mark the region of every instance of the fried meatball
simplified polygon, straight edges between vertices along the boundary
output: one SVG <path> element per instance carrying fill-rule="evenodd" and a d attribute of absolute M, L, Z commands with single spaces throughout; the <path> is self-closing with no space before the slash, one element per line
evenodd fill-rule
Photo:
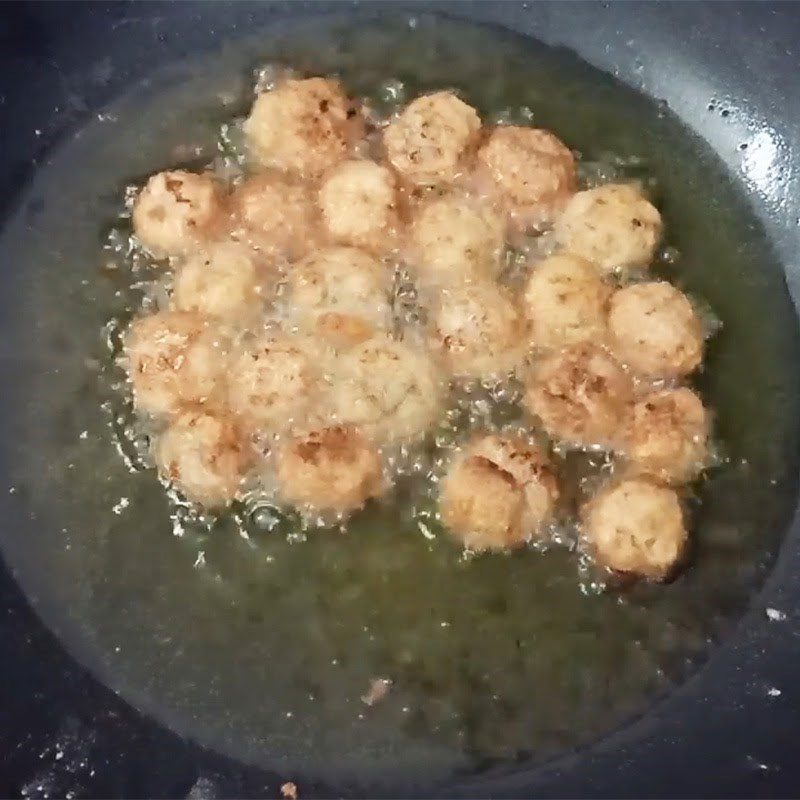
<path fill-rule="evenodd" d="M 413 439 L 423 434 L 434 424 L 440 410 L 442 387 L 434 365 L 425 351 L 380 335 L 364 342 L 341 354 L 334 365 L 331 377 L 331 391 L 335 418 L 338 422 L 358 426 L 373 440 L 381 444 L 395 441 Z"/>
<path fill-rule="evenodd" d="M 609 184 L 575 194 L 566 205 L 554 228 L 556 241 L 563 249 L 592 261 L 604 272 L 648 266 L 661 239 L 663 224 L 659 212 L 644 196 L 637 187 L 627 184 Z"/>
<path fill-rule="evenodd" d="M 288 80 L 275 88 L 258 96 L 244 125 L 244 132 L 252 154 L 262 166 L 273 167 L 309 178 L 315 177 L 345 158 L 352 140 L 357 131 L 359 112 L 348 98 L 339 82 L 332 79 L 315 77 L 302 80 Z"/>
<path fill-rule="evenodd" d="M 494 435 L 478 435 L 452 464 L 443 483 L 439 502 L 440 516 L 448 531 L 472 550 L 492 550 L 515 547 L 541 534 L 544 523 L 551 517 L 558 494 L 556 479 L 546 457 L 538 448 L 519 438 Z"/>
<path fill-rule="evenodd" d="M 430 343 L 433 350 L 439 354 L 450 373 L 456 376 L 478 378 L 500 377 L 513 371 L 523 359 L 526 345 L 522 315 L 502 290 L 493 283 L 482 282 L 458 287 L 448 287 L 440 293 L 437 305 L 433 310 L 430 329 Z"/>
<path fill-rule="evenodd" d="M 168 311 L 139 318 L 133 321 L 125 337 L 124 348 L 126 366 L 132 383 L 134 403 L 139 410 L 153 414 L 171 414 L 188 404 L 201 404 L 215 400 L 224 374 L 229 344 L 227 334 L 204 315 L 190 311 Z"/>
<path fill-rule="evenodd" d="M 581 343 L 550 355 L 538 364 L 526 389 L 523 401 L 528 410 L 539 418 L 548 434 L 556 440 L 572 446 L 609 448 L 615 445 L 633 393 L 632 380 L 618 363 L 602 348 L 592 343 Z"/>
<path fill-rule="evenodd" d="M 414 185 L 435 185 L 451 182 L 461 171 L 464 157 L 475 143 L 481 126 L 480 119 L 475 109 L 463 102 L 453 92 L 441 91 L 419 97 L 412 101 L 385 130 L 383 140 L 389 161 L 404 178 Z"/>
<path fill-rule="evenodd" d="M 411 228 L 411 240 L 412 258 L 416 272 L 422 282 L 431 285 L 452 285 L 497 277 L 502 265 L 501 258 L 505 242 L 505 222 L 489 205 L 464 196 L 450 195 L 433 201 L 423 206 L 416 215 Z"/>
<path fill-rule="evenodd" d="M 179 310 L 200 312 L 231 322 L 247 319 L 260 308 L 262 290 L 254 261 L 248 249 L 234 242 L 214 244 L 204 252 L 192 255 L 178 271 L 175 281 L 172 299 L 174 307 Z"/>
<path fill-rule="evenodd" d="M 315 252 L 294 267 L 290 274 L 290 302 L 293 313 L 304 328 L 314 330 L 336 346 L 356 343 L 372 336 L 375 331 L 387 329 L 390 319 L 390 308 L 388 298 L 388 274 L 382 263 L 362 250 L 345 247 L 334 247 Z"/>
<path fill-rule="evenodd" d="M 651 393 L 634 404 L 627 422 L 624 439 L 624 453 L 637 469 L 668 483 L 684 483 L 696 477 L 708 461 L 708 446 L 709 424 L 708 415 L 699 397 L 688 388 L 678 388 Z"/>
<path fill-rule="evenodd" d="M 155 440 L 154 455 L 160 475 L 174 485 L 190 500 L 210 509 L 225 505 L 235 498 L 244 474 L 252 462 L 252 454 L 234 419 L 221 414 L 203 410 L 191 409 L 175 417 L 163 433 Z"/>
<path fill-rule="evenodd" d="M 292 439 L 280 446 L 276 455 L 276 470 L 280 496 L 285 501 L 301 507 L 310 507 L 318 511 L 351 512 L 361 508 L 367 500 L 380 495 L 384 488 L 379 455 L 372 445 L 353 427 L 336 426 L 315 431 L 300 438 Z"/>
<path fill-rule="evenodd" d="M 367 160 L 350 160 L 341 163 L 328 174 L 319 191 L 318 199 L 325 229 L 334 241 L 363 248 L 375 252 L 380 252 L 391 248 L 395 242 L 398 223 L 398 202 L 395 176 L 389 169 Z"/>
<path fill-rule="evenodd" d="M 310 401 L 319 394 L 321 386 L 315 364 L 318 358 L 317 348 L 306 338 L 275 331 L 268 331 L 245 343 L 232 355 L 228 377 L 228 403 L 231 409 L 241 417 L 247 429 L 252 432 L 275 433 L 307 426 L 311 412 Z"/>
<path fill-rule="evenodd" d="M 273 173 L 248 178 L 233 191 L 230 198 L 231 210 L 230 220 L 232 237 L 279 259 L 293 260 L 306 254 L 316 238 L 312 198 L 305 187 Z"/>
<path fill-rule="evenodd" d="M 538 349 L 555 349 L 585 341 L 599 342 L 606 338 L 606 304 L 610 292 L 594 265 L 582 258 L 568 254 L 560 254 L 548 258 L 535 266 L 527 283 L 524 298 L 524 310 L 529 323 L 529 330 L 532 342 Z"/>
<path fill-rule="evenodd" d="M 688 536 L 679 499 L 673 490 L 656 484 L 647 479 L 638 478 L 623 481 L 602 491 L 583 507 L 581 514 L 584 535 L 598 562 L 612 570 L 634 574 L 657 580 L 665 579 L 678 563 L 686 547 Z"/>
<path fill-rule="evenodd" d="M 133 206 L 132 219 L 134 232 L 142 244 L 156 256 L 178 256 L 193 251 L 209 238 L 223 217 L 223 204 L 220 191 L 210 176 L 191 173 L 179 169 L 153 174 L 138 195 Z"/>
<path fill-rule="evenodd" d="M 571 151 L 555 136 L 547 130 L 507 125 L 495 128 L 477 153 L 479 172 L 487 173 L 514 226 L 521 230 L 546 228 L 575 191 L 577 178 L 575 160 Z"/>
<path fill-rule="evenodd" d="M 668 282 L 660 281 L 630 285 L 615 292 L 610 299 L 608 323 L 612 348 L 619 359 L 637 373 L 652 377 L 678 377 L 687 375 L 699 366 L 703 356 L 704 340 L 702 323 L 686 296 Z"/>

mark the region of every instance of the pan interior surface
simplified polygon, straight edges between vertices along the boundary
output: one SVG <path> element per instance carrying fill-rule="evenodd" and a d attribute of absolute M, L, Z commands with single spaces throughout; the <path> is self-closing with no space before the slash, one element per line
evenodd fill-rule
<path fill-rule="evenodd" d="M 773 560 L 794 504 L 796 490 L 800 353 L 795 316 L 780 267 L 742 192 L 712 152 L 661 106 L 587 66 L 575 56 L 493 28 L 424 16 L 350 25 L 333 18 L 281 26 L 173 66 L 131 90 L 50 154 L 0 237 L 0 252 L 13 269 L 19 302 L 2 343 L 1 375 L 11 394 L 9 432 L 1 446 L 12 464 L 8 485 L 30 511 L 31 525 L 5 531 L 1 546 L 20 583 L 73 654 L 130 701 L 175 730 L 245 762 L 338 784 L 357 782 L 364 787 L 419 785 L 509 762 L 547 758 L 596 738 L 641 711 L 680 682 L 737 620 Z M 692 564 L 669 586 L 638 585 L 623 594 L 593 592 L 567 549 L 467 559 L 441 534 L 427 539 L 407 514 L 402 499 L 362 514 L 347 535 L 286 536 L 285 525 L 245 540 L 228 517 L 209 530 L 175 536 L 165 493 L 151 472 L 129 472 L 116 448 L 113 367 L 102 336 L 110 319 L 129 319 L 138 301 L 101 247 L 127 184 L 178 162 L 206 163 L 215 157 L 220 125 L 249 106 L 254 66 L 281 62 L 314 74 L 338 73 L 353 92 L 375 98 L 401 84 L 410 97 L 427 88 L 456 87 L 488 120 L 524 107 L 584 157 L 629 177 L 653 178 L 672 254 L 655 269 L 710 306 L 723 323 L 696 384 L 715 413 L 715 431 L 727 459 L 695 488 Z M 373 706 L 363 701 L 374 681 L 392 681 L 386 697 Z"/>

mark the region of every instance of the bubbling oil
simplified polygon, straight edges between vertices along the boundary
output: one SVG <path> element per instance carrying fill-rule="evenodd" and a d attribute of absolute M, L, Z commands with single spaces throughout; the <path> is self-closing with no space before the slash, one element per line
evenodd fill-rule
<path fill-rule="evenodd" d="M 409 520 L 415 525 L 419 514 L 441 527 L 436 505 L 438 486 L 448 466 L 473 432 L 496 433 L 523 438 L 549 450 L 547 439 L 524 423 L 521 405 L 522 389 L 513 374 L 482 380 L 456 379 L 438 430 L 429 440 L 380 447 L 384 484 L 391 493 L 402 480 L 405 492 L 418 500 Z M 241 537 L 281 529 L 293 541 L 315 530 L 334 528 L 347 533 L 349 514 L 288 507 L 281 499 L 271 466 L 271 454 L 285 434 L 258 437 L 257 446 L 264 457 L 242 481 L 243 487 L 230 514 Z M 123 194 L 123 207 L 116 223 L 110 230 L 104 247 L 116 269 L 127 270 L 132 278 L 130 290 L 141 294 L 140 312 L 146 314 L 169 309 L 177 259 L 153 259 L 138 242 L 130 227 L 132 208 L 139 186 L 127 185 Z M 554 454 L 566 479 L 559 510 L 544 539 L 537 538 L 534 549 L 567 542 L 575 550 L 574 507 L 592 491 L 615 476 L 615 460 L 607 453 L 599 463 L 595 458 L 569 459 L 569 451 L 554 447 Z M 408 254 L 400 246 L 382 256 L 382 268 L 392 277 L 388 300 L 391 311 L 390 336 L 424 347 L 426 325 L 435 293 L 421 292 L 409 268 Z M 410 95 L 399 77 L 382 78 L 373 94 L 357 98 L 368 123 L 356 156 L 380 158 L 382 130 L 400 114 Z M 135 413 L 128 392 L 121 392 L 119 407 L 113 410 L 118 449 L 131 469 L 153 469 L 146 447 L 160 433 L 158 421 Z M 244 140 L 242 116 L 220 124 L 215 150 L 218 154 L 202 168 L 229 191 L 243 181 L 252 169 Z M 606 153 L 589 162 L 576 150 L 581 190 L 634 179 L 652 191 L 656 179 L 648 175 L 640 157 Z M 552 235 L 516 233 L 503 254 L 499 285 L 513 291 L 521 288 L 534 262 L 554 252 Z M 291 266 L 284 264 L 261 322 L 265 328 L 300 333 L 289 290 Z M 181 534 L 189 520 L 208 529 L 212 516 L 193 506 L 164 481 L 172 506 L 173 530 Z M 296 70 L 281 64 L 265 64 L 253 69 L 253 96 L 274 88 L 287 79 L 300 77 Z M 524 106 L 503 108 L 490 119 L 496 124 L 531 124 L 534 112 Z M 115 317 L 106 325 L 106 340 L 112 357 L 122 361 L 119 333 L 126 322 Z M 468 176 L 456 182 L 460 192 L 484 203 L 491 201 Z M 703 317 L 709 337 L 721 325 L 706 303 Z M 618 285 L 648 279 L 644 271 L 616 275 Z M 414 190 L 414 202 L 424 201 L 424 195 L 437 196 L 441 191 L 432 187 Z M 585 553 L 577 574 L 581 590 L 590 560 Z M 366 318 L 379 317 L 381 308 L 364 309 Z M 236 238 L 258 252 L 258 241 Z M 320 358 L 330 360 L 329 348 L 322 343 Z M 335 415 L 321 422 L 323 426 L 339 424 Z M 676 248 L 667 249 L 672 260 L 680 258 Z M 125 381 L 116 379 L 114 389 L 122 389 Z M 324 381 L 331 384 L 337 377 L 325 374 Z M 603 586 L 593 575 L 590 584 Z M 651 388 L 664 388 L 663 381 Z M 298 524 L 301 533 L 290 530 Z M 251 332 L 244 329 L 236 338 Z"/>

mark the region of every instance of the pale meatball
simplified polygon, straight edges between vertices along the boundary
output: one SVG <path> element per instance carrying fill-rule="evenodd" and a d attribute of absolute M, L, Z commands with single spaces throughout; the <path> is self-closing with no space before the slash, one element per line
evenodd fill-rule
<path fill-rule="evenodd" d="M 175 280 L 172 301 L 177 310 L 201 312 L 231 322 L 248 319 L 260 308 L 262 289 L 255 264 L 248 250 L 244 246 L 231 242 L 212 245 L 207 251 L 190 257 L 180 269 Z"/>
<path fill-rule="evenodd" d="M 348 513 L 361 508 L 369 498 L 380 496 L 384 489 L 380 458 L 374 447 L 353 427 L 334 426 L 316 431 L 302 437 L 288 441 L 279 448 L 276 455 L 276 471 L 281 499 L 300 507 L 309 507 L 315 510 Z"/>
<path fill-rule="evenodd" d="M 339 82 L 332 79 L 315 77 L 302 80 L 288 80 L 272 90 L 258 96 L 244 125 L 244 132 L 252 154 L 262 165 L 313 178 L 344 159 L 358 127 L 359 112 L 348 98 Z"/>
<path fill-rule="evenodd" d="M 440 294 L 432 317 L 430 329 L 430 345 L 441 357 L 448 371 L 455 376 L 481 379 L 502 377 L 515 370 L 524 357 L 526 345 L 522 315 L 504 292 L 494 284 L 486 282 L 444 289 Z"/>
<path fill-rule="evenodd" d="M 220 192 L 211 177 L 178 170 L 160 172 L 152 176 L 135 200 L 132 215 L 134 233 L 143 245 L 156 256 L 177 256 L 193 251 L 213 234 L 223 217 L 223 204 Z"/>
<path fill-rule="evenodd" d="M 315 331 L 334 345 L 344 345 L 357 343 L 388 327 L 391 314 L 388 297 L 388 274 L 383 264 L 372 256 L 357 248 L 335 247 L 315 252 L 293 268 L 290 274 L 290 290 L 289 301 L 294 314 L 303 327 Z"/>
<path fill-rule="evenodd" d="M 276 331 L 268 331 L 245 343 L 232 357 L 228 377 L 228 401 L 230 408 L 240 416 L 249 431 L 273 434 L 296 428 L 304 428 L 309 422 L 311 399 L 319 394 L 321 386 L 316 365 L 319 353 L 310 340 L 300 336 L 293 336 Z"/>
<path fill-rule="evenodd" d="M 486 172 L 515 226 L 521 229 L 541 229 L 547 227 L 575 191 L 577 179 L 575 161 L 571 150 L 549 131 L 508 125 L 495 128 L 478 152 L 479 172 Z"/>
<path fill-rule="evenodd" d="M 451 534 L 473 550 L 493 550 L 516 547 L 542 534 L 544 525 L 552 515 L 558 492 L 555 476 L 547 458 L 538 448 L 519 438 L 494 435 L 478 436 L 452 464 L 443 482 L 439 503 L 441 519 Z"/>
<path fill-rule="evenodd" d="M 395 176 L 390 170 L 371 161 L 361 160 L 351 160 L 342 163 L 333 169 L 321 186 L 318 197 L 325 228 L 334 241 L 378 252 L 388 249 L 394 244 L 398 223 L 398 202 Z"/>
<path fill-rule="evenodd" d="M 555 240 L 562 248 L 594 262 L 605 272 L 648 266 L 661 239 L 663 226 L 659 212 L 644 196 L 637 187 L 627 184 L 610 184 L 574 194 L 555 224 Z"/>
<path fill-rule="evenodd" d="M 564 444 L 588 448 L 609 448 L 615 445 L 629 405 L 632 400 L 633 388 L 631 379 L 618 363 L 598 345 L 584 343 L 566 348 L 543 359 L 537 366 L 524 396 L 524 403 L 530 412 L 538 417 L 549 435 Z"/>
<path fill-rule="evenodd" d="M 226 505 L 235 498 L 244 475 L 252 461 L 252 454 L 234 419 L 217 413 L 192 409 L 175 417 L 154 444 L 154 456 L 160 475 L 171 483 L 190 500 L 210 509 Z"/>
<path fill-rule="evenodd" d="M 463 102 L 453 92 L 442 91 L 419 97 L 410 103 L 385 130 L 383 139 L 388 159 L 397 171 L 413 185 L 434 185 L 450 182 L 460 174 L 464 158 L 475 143 L 481 126 L 481 121 L 475 109 Z"/>
<path fill-rule="evenodd" d="M 440 408 L 443 388 L 435 367 L 425 351 L 379 335 L 341 354 L 334 365 L 330 379 L 334 416 L 340 423 L 358 426 L 373 440 L 381 444 L 417 438 L 426 432 L 436 421 Z"/>
<path fill-rule="evenodd" d="M 305 187 L 273 174 L 249 177 L 231 193 L 231 236 L 274 257 L 291 261 L 306 254 L 316 238 L 313 203 L 311 196 Z"/>
<path fill-rule="evenodd" d="M 632 285 L 614 292 L 610 300 L 608 322 L 612 345 L 617 356 L 635 372 L 652 377 L 678 377 L 687 375 L 696 369 L 702 361 L 704 345 L 703 326 L 687 297 L 668 282 L 660 281 Z"/>
<path fill-rule="evenodd" d="M 538 349 L 556 349 L 586 341 L 601 342 L 606 337 L 606 304 L 610 293 L 596 268 L 586 260 L 568 253 L 550 257 L 535 266 L 527 283 L 524 298 L 524 310 L 529 322 L 529 330 L 532 342 Z"/>
<path fill-rule="evenodd" d="M 505 223 L 501 216 L 486 204 L 465 197 L 453 195 L 438 199 L 423 206 L 414 220 L 411 231 L 412 259 L 417 273 L 421 280 L 429 285 L 456 284 L 497 277 L 502 267 L 501 257 L 505 243 Z"/>
<path fill-rule="evenodd" d="M 584 506 L 581 514 L 584 535 L 598 562 L 610 569 L 658 580 L 667 578 L 681 559 L 686 547 L 688 536 L 680 503 L 674 490 L 656 484 L 646 479 L 629 479 L 602 491 Z"/>
<path fill-rule="evenodd" d="M 189 311 L 169 311 L 135 319 L 125 337 L 124 358 L 132 385 L 134 403 L 139 410 L 153 414 L 170 414 L 189 404 L 199 404 L 216 401 L 220 382 L 225 370 L 229 344 L 227 335 L 204 315 Z"/>
<path fill-rule="evenodd" d="M 668 483 L 679 483 L 686 482 L 697 476 L 708 462 L 708 447 L 709 421 L 707 412 L 698 396 L 688 388 L 678 388 L 651 393 L 634 404 L 626 427 L 624 452 L 635 468 Z"/>

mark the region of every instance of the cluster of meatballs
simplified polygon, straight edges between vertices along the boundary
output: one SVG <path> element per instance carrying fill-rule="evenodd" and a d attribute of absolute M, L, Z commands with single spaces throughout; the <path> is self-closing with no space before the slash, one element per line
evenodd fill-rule
<path fill-rule="evenodd" d="M 453 457 L 439 483 L 439 516 L 451 534 L 472 550 L 507 550 L 543 536 L 560 508 L 558 468 L 540 433 L 561 451 L 573 448 L 611 451 L 619 463 L 616 476 L 577 510 L 583 538 L 600 565 L 660 580 L 672 573 L 686 546 L 687 532 L 676 486 L 693 480 L 707 464 L 709 415 L 700 398 L 682 383 L 702 363 L 704 329 L 689 299 L 668 282 L 641 279 L 662 238 L 662 217 L 635 184 L 609 184 L 579 192 L 575 156 L 553 133 L 530 126 L 484 126 L 476 110 L 448 90 L 419 96 L 387 120 L 378 120 L 366 105 L 351 100 L 334 78 L 285 79 L 257 96 L 243 128 L 247 149 L 246 171 L 232 180 L 178 170 L 155 173 L 137 195 L 131 216 L 140 247 L 165 265 L 169 304 L 134 318 L 124 338 L 124 358 L 136 410 L 153 421 L 152 452 L 161 477 L 204 508 L 222 508 L 255 481 L 302 511 L 344 518 L 391 488 L 386 454 L 423 439 L 439 421 L 449 388 L 461 381 L 522 381 L 527 434 L 477 429 Z M 548 236 L 551 255 L 527 265 L 525 291 L 513 293 L 503 279 L 509 241 Z M 391 299 L 397 265 L 412 275 L 424 315 L 413 324 L 398 319 Z"/>

